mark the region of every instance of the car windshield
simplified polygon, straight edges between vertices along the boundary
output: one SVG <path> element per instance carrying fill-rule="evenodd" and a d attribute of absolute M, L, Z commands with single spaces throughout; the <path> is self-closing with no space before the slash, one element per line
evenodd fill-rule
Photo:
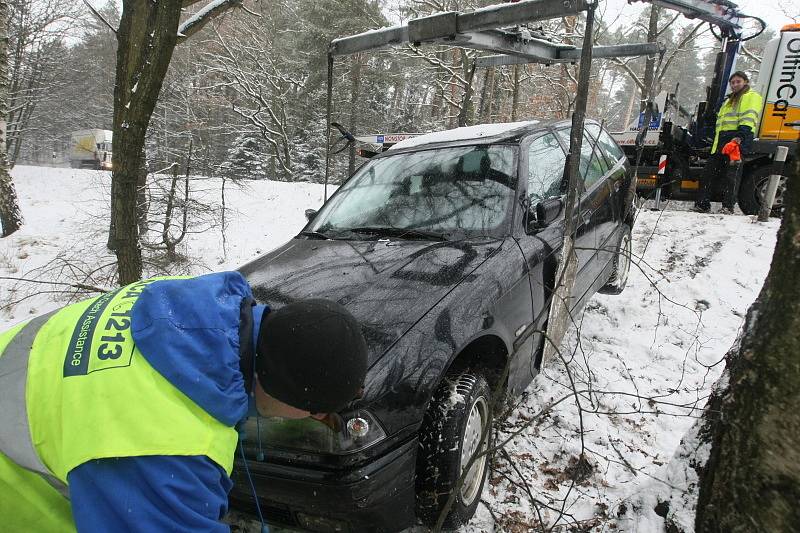
<path fill-rule="evenodd" d="M 483 145 L 454 147 L 397 154 L 370 161 L 348 180 L 321 210 L 306 231 L 338 238 L 367 238 L 384 237 L 429 240 L 450 240 L 455 238 L 504 233 L 507 229 L 516 183 L 515 173 L 516 147 L 505 145 Z"/>

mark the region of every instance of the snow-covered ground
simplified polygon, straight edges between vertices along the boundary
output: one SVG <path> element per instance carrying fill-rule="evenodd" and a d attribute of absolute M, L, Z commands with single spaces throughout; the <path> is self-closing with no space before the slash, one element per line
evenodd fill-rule
<path fill-rule="evenodd" d="M 115 259 L 106 248 L 110 205 L 110 173 L 95 170 L 16 166 L 12 172 L 25 222 L 23 228 L 8 238 L 0 240 L 0 277 L 29 278 L 39 276 L 51 281 L 74 282 Z M 189 234 L 176 250 L 188 260 L 177 266 L 177 273 L 199 274 L 235 268 L 283 243 L 300 230 L 305 223 L 304 209 L 320 207 L 323 200 L 323 186 L 315 184 L 262 181 L 237 185 L 227 182 L 225 192 L 225 239 L 221 230 L 221 179 L 192 179 L 191 196 L 211 212 L 190 220 Z M 0 278 L 0 329 L 63 304 L 52 301 L 48 294 L 30 295 L 33 288 L 47 291 L 55 288 L 41 285 L 37 287 Z M 102 269 L 90 277 L 91 285 L 108 288 L 107 269 Z M 153 275 L 162 271 L 159 264 L 145 265 L 146 272 Z M 9 307 L 7 303 L 26 298 L 19 304 Z M 329 187 L 329 195 L 336 188 Z"/>
<path fill-rule="evenodd" d="M 528 420 L 536 420 L 510 442 L 507 455 L 499 460 L 483 505 L 467 531 L 516 531 L 539 530 L 539 520 L 551 526 L 558 520 L 564 531 L 605 531 L 664 532 L 664 519 L 656 514 L 655 506 L 687 488 L 681 465 L 668 465 L 685 433 L 699 416 L 712 386 L 724 368 L 722 359 L 735 340 L 746 311 L 759 292 L 771 261 L 778 221 L 761 224 L 746 216 L 703 215 L 687 211 L 641 211 L 635 227 L 633 252 L 636 259 L 626 290 L 619 296 L 597 295 L 589 302 L 562 350 L 568 365 L 554 360 L 529 388 L 519 408 L 507 419 L 500 436 L 519 430 Z M 693 516 L 673 506 L 670 517 L 686 531 L 693 531 Z M 578 391 L 583 429 L 567 371 L 567 367 Z M 562 400 L 541 419 L 535 419 L 545 405 Z M 583 444 L 590 468 L 578 463 Z M 527 487 L 537 502 L 533 505 Z"/>
<path fill-rule="evenodd" d="M 642 210 L 634 230 L 634 253 L 637 260 L 622 296 L 597 295 L 589 302 L 561 350 L 567 367 L 556 358 L 533 383 L 501 426 L 499 440 L 518 432 L 499 455 L 476 516 L 464 530 L 469 532 L 553 530 L 664 532 L 664 520 L 654 511 L 657 504 L 686 485 L 668 464 L 722 369 L 722 358 L 735 339 L 746 310 L 759 291 L 772 257 L 778 220 L 760 224 L 745 216 L 703 215 L 670 209 L 660 212 Z M 105 247 L 108 218 L 109 174 L 95 171 L 17 166 L 13 173 L 26 223 L 22 230 L 0 241 L 0 329 L 63 304 L 53 300 L 53 286 L 25 283 L 6 278 L 34 278 L 73 283 L 112 260 Z M 324 190 L 320 185 L 254 181 L 242 187 L 226 184 L 226 234 L 222 234 L 218 208 L 221 202 L 220 180 L 192 180 L 194 194 L 216 210 L 208 221 L 194 220 L 191 226 L 199 232 L 188 235 L 178 250 L 187 259 L 180 271 L 196 273 L 233 268 L 277 246 L 298 232 L 305 222 L 303 210 L 320 206 Z M 678 510 L 675 519 L 691 530 L 691 515 Z M 108 286 L 101 267 L 89 284 Z M 581 393 L 576 400 L 570 380 Z M 587 461 L 578 461 L 582 447 Z M 543 415 L 543 407 L 556 403 Z M 157 273 L 157 264 L 147 268 Z"/>

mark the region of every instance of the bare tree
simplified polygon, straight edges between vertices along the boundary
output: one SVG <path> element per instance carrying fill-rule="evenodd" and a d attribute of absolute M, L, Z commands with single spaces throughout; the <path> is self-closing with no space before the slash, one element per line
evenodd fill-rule
<path fill-rule="evenodd" d="M 16 191 L 9 172 L 6 147 L 8 99 L 9 90 L 8 75 L 8 29 L 9 3 L 5 0 L 0 0 L 0 224 L 2 231 L 2 238 L 10 235 L 19 229 L 22 224 L 22 217 L 18 205 Z"/>
<path fill-rule="evenodd" d="M 117 35 L 118 40 L 113 128 L 115 149 L 113 155 L 111 225 L 113 233 L 112 243 L 118 260 L 119 283 L 125 285 L 141 278 L 142 262 L 138 231 L 137 204 L 138 190 L 141 186 L 141 172 L 145 134 L 175 47 L 181 41 L 200 31 L 203 26 L 229 9 L 241 4 L 241 0 L 213 0 L 179 26 L 182 10 L 195 4 L 198 0 L 185 0 L 181 2 L 141 2 L 137 0 L 124 0 L 121 20 Z"/>
<path fill-rule="evenodd" d="M 293 162 L 291 135 L 287 121 L 292 100 L 306 89 L 306 79 L 302 67 L 279 43 L 286 38 L 273 28 L 271 20 L 250 18 L 237 21 L 236 32 L 218 33 L 216 45 L 206 51 L 206 61 L 209 77 L 213 80 L 221 80 L 225 88 L 223 96 L 228 106 L 245 124 L 246 128 L 236 128 L 238 132 L 255 130 L 270 148 L 279 174 L 286 176 L 292 174 Z"/>
<path fill-rule="evenodd" d="M 29 125 L 42 101 L 48 97 L 57 83 L 59 61 L 63 60 L 65 38 L 73 32 L 83 12 L 83 5 L 71 0 L 21 0 L 12 3 L 9 24 L 9 61 L 8 130 L 7 146 L 9 163 L 12 168 L 19 157 L 25 140 L 30 134 Z"/>
<path fill-rule="evenodd" d="M 633 64 L 638 58 L 621 59 L 617 58 L 612 59 L 613 64 L 623 72 L 629 76 L 641 96 L 640 105 L 640 110 L 644 110 L 645 102 L 658 94 L 672 66 L 682 59 L 682 55 L 693 48 L 697 39 L 709 31 L 702 21 L 690 27 L 680 28 L 675 34 L 676 22 L 682 14 L 677 13 L 667 18 L 663 17 L 664 9 L 652 4 L 645 24 L 643 20 L 638 22 L 631 28 L 633 36 L 638 34 L 648 42 L 663 42 L 667 47 L 665 55 L 661 58 L 650 56 L 646 58 L 643 72 L 638 70 Z M 696 85 L 701 80 L 692 80 Z M 630 35 L 625 35 L 626 39 L 630 39 Z"/>

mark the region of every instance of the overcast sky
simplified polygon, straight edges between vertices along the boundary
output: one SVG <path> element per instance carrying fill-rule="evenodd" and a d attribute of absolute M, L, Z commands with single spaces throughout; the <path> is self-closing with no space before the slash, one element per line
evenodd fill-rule
<path fill-rule="evenodd" d="M 732 0 L 740 6 L 742 13 L 760 16 L 775 31 L 779 30 L 783 25 L 795 22 L 800 23 L 800 0 Z M 618 15 L 628 19 L 633 16 L 648 4 L 635 0 L 629 5 L 627 0 L 600 0 L 600 9 L 606 9 L 606 20 L 610 20 Z M 91 4 L 99 9 L 107 0 L 89 0 Z M 794 20 L 786 13 L 792 14 L 795 18 Z M 497 0 L 498 4 L 503 0 Z M 118 0 L 118 4 L 122 3 Z"/>

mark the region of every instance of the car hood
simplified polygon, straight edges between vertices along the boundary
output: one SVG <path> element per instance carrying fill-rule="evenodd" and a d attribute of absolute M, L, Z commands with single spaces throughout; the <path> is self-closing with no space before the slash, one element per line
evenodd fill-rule
<path fill-rule="evenodd" d="M 305 298 L 330 298 L 342 304 L 361 322 L 368 347 L 370 366 L 379 359 L 393 343 L 401 337 L 453 288 L 475 276 L 475 270 L 503 244 L 503 239 L 446 242 L 392 241 L 294 240 L 242 267 L 241 271 L 250 284 L 257 300 L 274 308 Z"/>

